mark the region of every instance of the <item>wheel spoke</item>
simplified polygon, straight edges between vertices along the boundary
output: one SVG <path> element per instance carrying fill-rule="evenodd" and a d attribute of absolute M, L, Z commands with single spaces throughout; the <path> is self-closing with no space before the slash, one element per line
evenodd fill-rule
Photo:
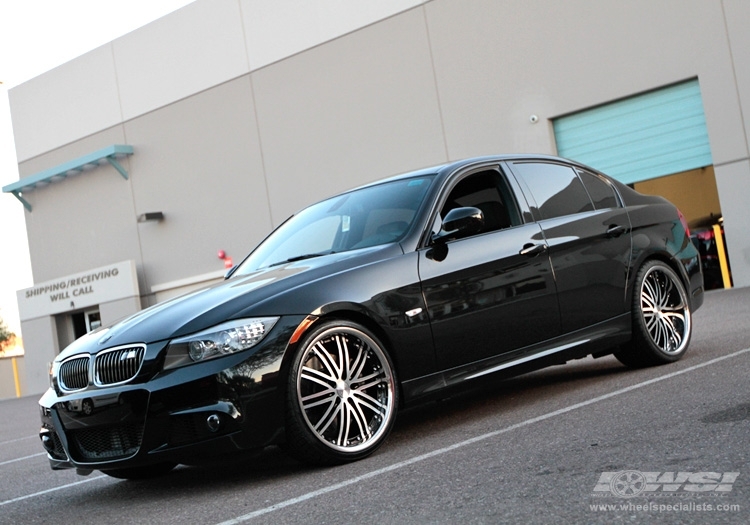
<path fill-rule="evenodd" d="M 355 397 L 353 395 L 354 402 L 365 406 L 375 413 L 382 414 L 386 410 L 387 406 L 374 398 L 363 392 L 357 392 Z"/>
<path fill-rule="evenodd" d="M 359 346 L 357 355 L 351 366 L 354 371 L 348 378 L 352 380 L 360 380 L 360 376 L 367 362 L 367 350 L 363 346 Z"/>
<path fill-rule="evenodd" d="M 314 426 L 314 429 L 322 436 L 331 424 L 340 414 L 343 403 L 337 403 L 338 398 L 333 396 L 331 404 L 328 408 L 325 413 Z"/>
<path fill-rule="evenodd" d="M 351 414 L 352 418 L 356 423 L 359 433 L 360 440 L 365 441 L 371 437 L 370 429 L 366 417 L 358 403 L 352 402 L 354 398 L 350 398 L 350 403 L 346 403 Z"/>
<path fill-rule="evenodd" d="M 339 374 L 339 378 L 349 378 L 349 354 L 347 340 L 342 338 L 339 334 L 335 338 L 337 348 L 338 356 L 339 368 L 338 370 Z"/>
<path fill-rule="evenodd" d="M 654 310 L 655 306 L 658 302 L 657 297 L 658 292 L 652 285 L 651 280 L 645 280 L 643 287 L 644 289 L 640 299 L 647 304 L 644 306 L 650 310 Z"/>
<path fill-rule="evenodd" d="M 653 333 L 654 341 L 660 348 L 664 349 L 665 347 L 666 333 L 665 328 L 663 322 L 659 321 L 655 324 L 655 329 Z"/>
<path fill-rule="evenodd" d="M 380 374 L 367 377 L 373 379 L 368 383 L 358 383 L 356 390 L 362 392 L 367 390 L 375 386 L 384 382 L 385 378 Z M 366 377 L 362 379 L 367 379 Z"/>
<path fill-rule="evenodd" d="M 302 371 L 302 378 L 308 380 L 313 381 L 322 385 L 326 387 L 328 386 L 335 385 L 336 381 L 336 378 L 326 374 L 319 370 L 315 369 L 305 366 Z"/>
<path fill-rule="evenodd" d="M 325 399 L 322 401 L 310 402 L 321 397 L 326 396 L 330 396 L 335 395 L 335 389 L 331 388 L 327 388 L 327 389 L 319 391 L 315 393 L 301 398 L 305 410 L 321 404 L 327 401 L 329 399 Z"/>
<path fill-rule="evenodd" d="M 340 377 L 340 371 L 336 365 L 332 360 L 328 352 L 323 345 L 322 342 L 318 342 L 313 349 L 314 355 L 318 358 L 328 371 L 330 376 L 335 379 Z"/>

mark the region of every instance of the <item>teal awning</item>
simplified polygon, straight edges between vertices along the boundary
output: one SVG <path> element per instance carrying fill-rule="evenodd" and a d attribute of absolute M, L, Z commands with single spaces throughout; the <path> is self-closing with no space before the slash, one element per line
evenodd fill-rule
<path fill-rule="evenodd" d="M 77 174 L 105 163 L 112 165 L 121 175 L 124 179 L 128 180 L 128 173 L 119 162 L 118 159 L 133 154 L 133 147 L 129 145 L 112 145 L 84 156 L 21 179 L 17 182 L 7 185 L 2 188 L 3 193 L 12 193 L 24 206 L 30 213 L 33 207 L 23 198 L 23 192 L 54 182 L 62 180 L 68 176 Z"/>

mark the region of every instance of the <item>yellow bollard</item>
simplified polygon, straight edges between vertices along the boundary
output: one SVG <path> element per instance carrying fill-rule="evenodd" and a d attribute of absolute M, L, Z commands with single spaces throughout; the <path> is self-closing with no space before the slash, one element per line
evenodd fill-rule
<path fill-rule="evenodd" d="M 720 224 L 714 224 L 713 227 L 717 249 L 724 288 L 728 289 L 732 287 L 731 283 L 731 279 L 729 271 L 724 242 Z"/>
<path fill-rule="evenodd" d="M 11 358 L 12 365 L 15 384 L 16 395 L 17 399 L 21 397 L 21 391 L 19 378 L 17 362 L 15 357 Z"/>

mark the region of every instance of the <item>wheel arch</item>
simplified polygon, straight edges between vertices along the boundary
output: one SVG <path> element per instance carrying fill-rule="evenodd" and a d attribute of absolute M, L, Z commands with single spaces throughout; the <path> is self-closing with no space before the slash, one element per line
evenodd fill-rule
<path fill-rule="evenodd" d="M 690 300 L 690 280 L 683 264 L 667 251 L 655 250 L 644 254 L 637 261 L 633 266 L 631 270 L 631 276 L 627 292 L 626 301 L 629 306 L 632 302 L 637 284 L 636 276 L 642 267 L 649 262 L 653 260 L 658 260 L 666 265 L 678 275 L 688 295 L 688 300 Z"/>

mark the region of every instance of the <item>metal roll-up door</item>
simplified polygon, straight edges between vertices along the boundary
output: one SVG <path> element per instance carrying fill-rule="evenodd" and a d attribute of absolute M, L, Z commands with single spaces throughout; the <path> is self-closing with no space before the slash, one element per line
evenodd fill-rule
<path fill-rule="evenodd" d="M 628 184 L 711 165 L 712 161 L 699 83 L 696 79 L 559 118 L 553 121 L 559 155 L 587 164 Z"/>

